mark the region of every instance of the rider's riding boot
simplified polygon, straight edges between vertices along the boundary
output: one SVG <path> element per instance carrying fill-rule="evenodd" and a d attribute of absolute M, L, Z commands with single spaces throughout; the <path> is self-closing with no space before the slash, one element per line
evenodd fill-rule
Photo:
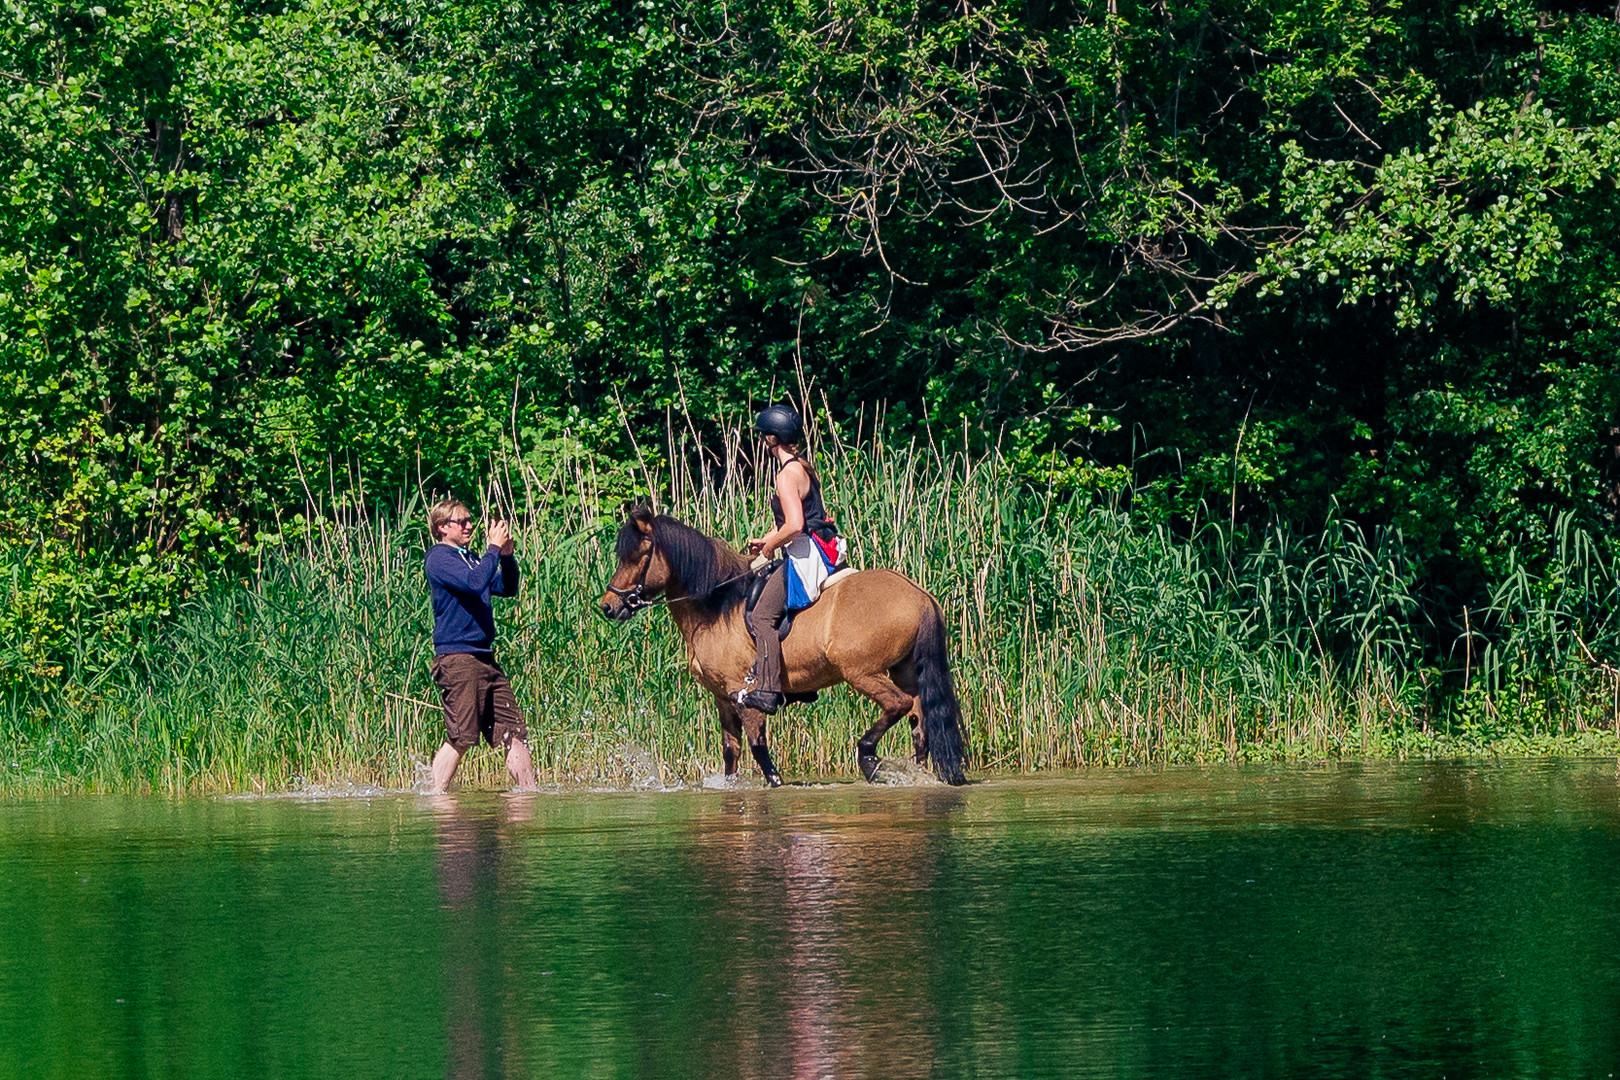
<path fill-rule="evenodd" d="M 785 605 L 785 584 L 779 571 L 768 580 L 753 610 L 747 617 L 756 641 L 756 655 L 753 667 L 735 699 L 742 706 L 770 714 L 778 710 L 785 700 L 781 690 L 784 680 L 782 649 L 779 633 Z"/>
<path fill-rule="evenodd" d="M 773 714 L 781 707 L 785 699 L 783 693 L 760 689 L 743 689 L 736 694 L 735 699 L 741 707 L 756 709 L 768 715 Z"/>

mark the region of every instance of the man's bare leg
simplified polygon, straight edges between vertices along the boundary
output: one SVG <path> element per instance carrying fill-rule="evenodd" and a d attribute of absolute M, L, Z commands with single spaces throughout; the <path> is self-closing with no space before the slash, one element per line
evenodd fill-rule
<path fill-rule="evenodd" d="M 436 753 L 431 766 L 430 784 L 428 794 L 441 794 L 445 793 L 463 755 L 448 742 L 444 742 Z"/>
<path fill-rule="evenodd" d="M 513 738 L 508 744 L 506 755 L 506 766 L 513 779 L 518 790 L 534 790 L 538 787 L 531 753 L 523 739 Z"/>

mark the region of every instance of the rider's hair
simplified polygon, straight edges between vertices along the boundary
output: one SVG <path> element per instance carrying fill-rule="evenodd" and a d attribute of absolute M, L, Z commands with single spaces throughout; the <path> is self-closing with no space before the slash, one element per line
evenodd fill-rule
<path fill-rule="evenodd" d="M 775 444 L 787 450 L 794 458 L 808 465 L 809 461 L 802 448 L 802 442 L 789 442 L 779 439 L 774 436 L 767 436 L 775 442 Z"/>
<path fill-rule="evenodd" d="M 471 512 L 463 502 L 453 498 L 445 498 L 434 504 L 428 511 L 428 524 L 431 538 L 435 544 L 440 542 L 440 529 L 451 519 L 457 517 L 471 517 Z"/>

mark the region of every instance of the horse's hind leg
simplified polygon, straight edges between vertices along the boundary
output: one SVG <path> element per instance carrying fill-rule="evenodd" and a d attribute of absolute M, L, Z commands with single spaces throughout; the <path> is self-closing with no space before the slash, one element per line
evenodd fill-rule
<path fill-rule="evenodd" d="M 912 738 L 915 762 L 920 765 L 926 763 L 928 752 L 927 742 L 921 715 L 920 702 L 916 700 L 919 689 L 915 662 L 909 657 L 890 671 L 890 676 L 902 691 L 913 697 L 914 703 L 908 714 Z"/>
<path fill-rule="evenodd" d="M 857 691 L 875 702 L 882 710 L 879 720 L 861 736 L 856 745 L 858 765 L 864 778 L 871 782 L 879 769 L 879 760 L 876 750 L 879 740 L 900 717 L 912 712 L 915 698 L 886 675 L 878 673 L 847 677 L 848 684 Z"/>
<path fill-rule="evenodd" d="M 913 746 L 913 760 L 919 765 L 925 764 L 928 757 L 928 747 L 921 714 L 919 710 L 914 708 L 909 714 L 910 723 Z"/>

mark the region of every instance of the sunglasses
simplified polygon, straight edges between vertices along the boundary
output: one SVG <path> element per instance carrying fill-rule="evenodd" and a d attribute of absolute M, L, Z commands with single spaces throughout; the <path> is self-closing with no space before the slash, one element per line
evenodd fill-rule
<path fill-rule="evenodd" d="M 469 526 L 473 523 L 473 519 L 469 517 L 453 518 L 447 519 L 447 524 L 463 527 Z"/>

